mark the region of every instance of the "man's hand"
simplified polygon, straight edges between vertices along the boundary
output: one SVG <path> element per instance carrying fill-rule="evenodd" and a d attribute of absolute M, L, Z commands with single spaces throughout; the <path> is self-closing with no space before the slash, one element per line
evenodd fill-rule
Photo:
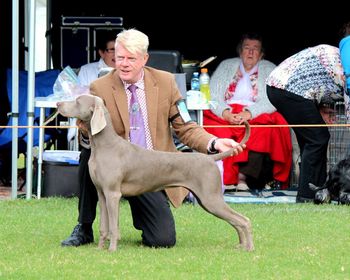
<path fill-rule="evenodd" d="M 88 138 L 88 131 L 83 121 L 82 121 L 78 119 L 77 120 L 76 125 L 77 125 L 80 131 L 84 137 Z"/>
<path fill-rule="evenodd" d="M 234 153 L 234 155 L 237 155 L 243 151 L 246 147 L 246 145 L 245 144 L 241 145 L 232 139 L 226 138 L 217 138 L 215 142 L 214 148 L 220 152 L 224 152 L 232 148 L 235 148 Z"/>

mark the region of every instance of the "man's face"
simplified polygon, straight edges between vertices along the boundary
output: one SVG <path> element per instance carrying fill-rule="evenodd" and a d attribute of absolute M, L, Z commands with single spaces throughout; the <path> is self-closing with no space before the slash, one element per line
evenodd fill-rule
<path fill-rule="evenodd" d="M 116 68 L 118 71 L 119 77 L 124 81 L 128 83 L 135 83 L 140 79 L 143 67 L 144 67 L 148 59 L 148 54 L 142 54 L 138 53 L 134 54 L 129 52 L 123 45 L 119 44 L 115 50 L 115 54 Z"/>
<path fill-rule="evenodd" d="M 334 124 L 336 120 L 335 114 L 336 116 L 336 111 L 333 109 L 325 106 L 321 106 L 319 109 L 321 115 L 323 119 L 326 124 Z"/>
<path fill-rule="evenodd" d="M 115 56 L 114 41 L 110 41 L 107 43 L 107 47 L 104 51 L 100 50 L 99 52 L 100 56 L 109 67 L 115 68 Z"/>

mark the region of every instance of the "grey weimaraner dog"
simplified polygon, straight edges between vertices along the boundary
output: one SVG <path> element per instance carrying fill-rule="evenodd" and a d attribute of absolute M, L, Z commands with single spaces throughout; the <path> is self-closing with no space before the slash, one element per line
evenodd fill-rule
<path fill-rule="evenodd" d="M 248 218 L 234 211 L 225 203 L 222 193 L 220 172 L 215 162 L 233 154 L 233 148 L 223 153 L 212 155 L 207 155 L 200 153 L 179 153 L 148 150 L 133 144 L 118 136 L 112 125 L 110 116 L 101 98 L 91 95 L 81 95 L 73 101 L 61 102 L 57 103 L 58 112 L 66 117 L 73 117 L 81 120 L 88 129 L 91 147 L 91 154 L 89 162 L 90 176 L 96 187 L 98 194 L 100 209 L 100 233 L 99 248 L 103 248 L 108 236 L 110 240 L 109 251 L 115 251 L 117 247 L 117 242 L 120 238 L 119 231 L 119 201 L 122 196 L 133 196 L 148 192 L 158 191 L 177 186 L 183 186 L 192 192 L 198 199 L 199 204 L 207 211 L 231 224 L 237 231 L 239 238 L 239 247 L 249 251 L 254 250 L 251 223 Z M 246 136 L 242 143 L 249 137 L 250 129 L 246 123 Z"/>

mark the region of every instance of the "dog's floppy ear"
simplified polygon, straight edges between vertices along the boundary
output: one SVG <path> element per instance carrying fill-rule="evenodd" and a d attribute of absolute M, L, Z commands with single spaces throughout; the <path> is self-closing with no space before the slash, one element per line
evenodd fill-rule
<path fill-rule="evenodd" d="M 94 135 L 98 133 L 103 130 L 106 126 L 106 120 L 104 115 L 103 102 L 101 98 L 95 97 L 95 103 L 93 111 L 93 115 L 90 122 L 91 128 L 91 134 Z"/>

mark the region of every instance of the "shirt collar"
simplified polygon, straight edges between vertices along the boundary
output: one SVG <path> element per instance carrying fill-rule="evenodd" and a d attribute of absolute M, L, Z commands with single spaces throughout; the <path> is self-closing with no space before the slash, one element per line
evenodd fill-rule
<path fill-rule="evenodd" d="M 99 69 L 105 68 L 109 68 L 109 67 L 101 57 L 98 62 L 98 65 Z"/>
<path fill-rule="evenodd" d="M 142 70 L 141 74 L 141 78 L 135 83 L 134 84 L 139 88 L 143 90 L 144 90 L 144 71 Z M 133 85 L 130 83 L 128 83 L 122 80 L 123 84 L 125 89 L 128 89 L 130 85 Z"/>

